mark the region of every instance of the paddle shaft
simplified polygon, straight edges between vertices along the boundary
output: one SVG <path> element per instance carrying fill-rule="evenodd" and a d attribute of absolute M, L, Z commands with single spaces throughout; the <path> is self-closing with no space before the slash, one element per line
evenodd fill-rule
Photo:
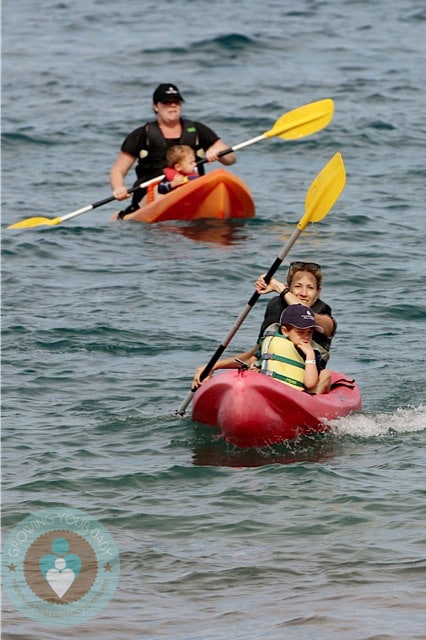
<path fill-rule="evenodd" d="M 242 324 L 245 319 L 256 303 L 260 296 L 259 292 L 255 291 L 247 303 L 245 308 L 236 321 L 230 332 L 225 339 L 219 346 L 214 354 L 203 370 L 200 376 L 201 381 L 207 377 Z M 284 259 L 298 238 L 303 230 L 296 228 L 288 241 L 273 263 L 264 277 L 265 282 L 268 284 L 282 263 Z M 177 414 L 184 415 L 185 411 L 191 400 L 196 389 L 191 389 L 183 402 L 177 410 Z"/>
<path fill-rule="evenodd" d="M 116 199 L 113 195 L 86 206 L 61 217 L 62 222 L 92 210 L 103 205 L 116 200 Z M 141 188 L 146 187 L 155 182 L 162 179 L 163 175 L 151 179 L 143 183 L 128 189 L 128 193 L 131 193 Z"/>
<path fill-rule="evenodd" d="M 256 143 L 264 139 L 265 139 L 265 135 L 263 134 L 246 141 L 225 149 L 218 153 L 218 158 L 220 158 L 227 154 L 232 153 L 246 147 Z M 210 162 L 205 158 L 196 162 L 197 166 Z"/>
<path fill-rule="evenodd" d="M 334 102 L 330 99 L 326 99 L 304 105 L 286 113 L 277 120 L 272 128 L 260 135 L 231 147 L 224 150 L 218 154 L 218 158 L 228 153 L 236 151 L 266 139 L 273 137 L 280 137 L 289 140 L 294 140 L 308 136 L 318 131 L 328 125 L 333 115 L 334 107 Z"/>

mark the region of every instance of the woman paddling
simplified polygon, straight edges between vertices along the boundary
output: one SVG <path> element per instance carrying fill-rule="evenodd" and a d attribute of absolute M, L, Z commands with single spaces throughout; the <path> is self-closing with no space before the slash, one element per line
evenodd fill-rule
<path fill-rule="evenodd" d="M 219 158 L 218 154 L 228 148 L 214 131 L 201 123 L 187 119 L 181 118 L 183 98 L 177 86 L 171 83 L 158 85 L 153 95 L 153 109 L 156 115 L 156 120 L 145 124 L 131 132 L 124 140 L 117 158 L 110 172 L 110 181 L 114 197 L 118 200 L 125 200 L 130 196 L 125 185 L 125 177 L 132 166 L 137 162 L 136 170 L 137 178 L 135 186 L 161 175 L 166 164 L 166 152 L 169 147 L 176 144 L 187 144 L 195 151 L 198 160 L 205 158 L 209 163 L 218 160 L 225 165 L 231 165 L 237 160 L 234 153 L 227 154 Z M 131 205 L 119 213 L 119 219 L 139 209 L 139 204 L 146 192 L 145 188 L 134 192 Z M 200 176 L 204 173 L 204 167 L 201 163 L 199 167 Z"/>
<path fill-rule="evenodd" d="M 315 323 L 323 329 L 323 334 L 318 331 L 313 332 L 312 340 L 314 348 L 320 353 L 320 365 L 321 369 L 316 392 L 321 393 L 327 392 L 330 387 L 330 372 L 325 368 L 328 360 L 331 343 L 337 326 L 332 314 L 331 307 L 320 299 L 322 279 L 321 267 L 317 263 L 296 261 L 290 264 L 285 285 L 276 279 L 271 279 L 270 283 L 266 284 L 262 274 L 255 283 L 256 291 L 260 294 L 265 294 L 273 291 L 279 294 L 268 303 L 264 318 L 256 345 L 248 351 L 217 361 L 209 374 L 203 381 L 207 380 L 215 370 L 240 368 L 239 360 L 249 366 L 255 366 L 258 360 L 259 344 L 267 327 L 278 322 L 284 309 L 293 304 L 302 304 L 310 308 L 314 315 Z M 205 365 L 197 368 L 193 381 L 193 387 L 197 389 L 202 383 L 200 377 Z"/>

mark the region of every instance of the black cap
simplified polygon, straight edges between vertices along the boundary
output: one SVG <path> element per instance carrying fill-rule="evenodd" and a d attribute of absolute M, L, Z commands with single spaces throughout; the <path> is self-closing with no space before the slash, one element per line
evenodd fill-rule
<path fill-rule="evenodd" d="M 159 103 L 157 102 L 166 103 L 172 101 L 178 101 L 183 102 L 184 100 L 177 86 L 173 84 L 169 83 L 164 83 L 159 85 L 156 89 L 153 94 L 153 103 Z"/>

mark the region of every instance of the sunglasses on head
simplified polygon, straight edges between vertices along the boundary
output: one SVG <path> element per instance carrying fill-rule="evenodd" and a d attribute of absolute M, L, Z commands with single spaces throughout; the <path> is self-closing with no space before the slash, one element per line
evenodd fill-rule
<path fill-rule="evenodd" d="M 289 271 L 300 270 L 308 270 L 314 273 L 318 272 L 322 269 L 318 263 L 311 262 L 295 261 L 296 262 L 291 262 L 289 266 Z"/>

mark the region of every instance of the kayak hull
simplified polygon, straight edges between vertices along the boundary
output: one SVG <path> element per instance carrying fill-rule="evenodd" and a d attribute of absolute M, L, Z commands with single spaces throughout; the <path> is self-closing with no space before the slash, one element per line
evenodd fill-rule
<path fill-rule="evenodd" d="M 217 169 L 190 181 L 165 195 L 157 195 L 154 202 L 145 204 L 136 212 L 125 217 L 126 221 L 130 220 L 139 222 L 152 223 L 171 220 L 194 220 L 205 218 L 225 219 L 230 218 L 249 218 L 255 216 L 255 207 L 253 198 L 246 184 L 238 177 L 222 169 Z"/>
<path fill-rule="evenodd" d="M 229 370 L 215 375 L 200 387 L 194 394 L 192 409 L 192 419 L 196 422 L 214 426 L 218 429 L 225 440 L 239 447 L 260 447 L 295 439 L 304 434 L 328 431 L 329 421 L 362 409 L 362 403 L 360 390 L 354 381 L 339 372 L 332 372 L 332 389 L 329 394 L 312 395 L 297 390 L 268 376 L 252 371 Z"/>

